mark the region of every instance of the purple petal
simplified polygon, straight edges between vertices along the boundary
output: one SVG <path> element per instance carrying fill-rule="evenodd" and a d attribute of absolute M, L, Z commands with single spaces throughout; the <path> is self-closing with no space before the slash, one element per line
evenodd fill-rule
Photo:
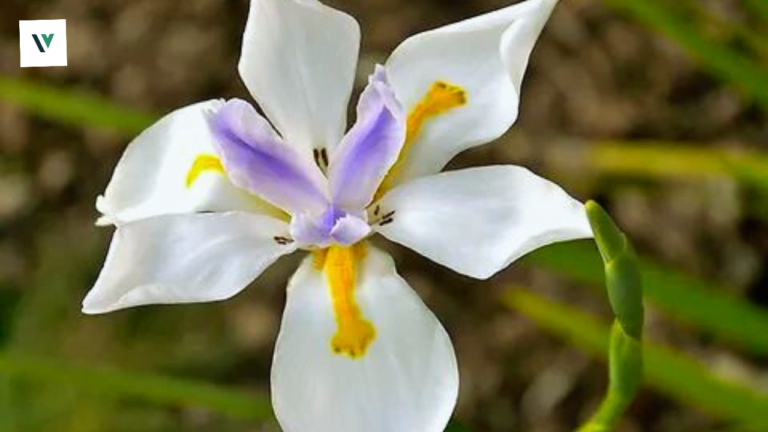
<path fill-rule="evenodd" d="M 322 173 L 314 163 L 295 149 L 286 144 L 274 131 L 269 123 L 247 102 L 233 98 L 212 114 L 209 118 L 209 124 L 215 139 L 215 144 L 229 178 L 237 186 L 247 190 L 290 213 L 309 211 L 321 211 L 328 206 L 327 183 Z"/>
<path fill-rule="evenodd" d="M 369 78 L 369 83 L 361 95 L 357 110 L 357 121 L 332 154 L 328 174 L 334 206 L 347 210 L 358 210 L 364 208 L 370 203 L 377 188 L 389 169 L 395 162 L 405 139 L 406 125 L 405 111 L 395 97 L 394 92 L 389 84 L 383 67 L 377 66 L 376 71 Z"/>
<path fill-rule="evenodd" d="M 357 217 L 350 215 L 346 215 L 343 217 L 338 219 L 331 230 L 330 235 L 336 243 L 347 246 L 357 243 L 371 232 L 371 229 L 367 222 Z"/>
<path fill-rule="evenodd" d="M 297 243 L 299 247 L 309 246 L 326 247 L 332 243 L 330 236 L 330 231 L 333 227 L 322 226 L 313 215 L 306 213 L 295 213 L 292 217 L 290 225 L 290 235 Z"/>

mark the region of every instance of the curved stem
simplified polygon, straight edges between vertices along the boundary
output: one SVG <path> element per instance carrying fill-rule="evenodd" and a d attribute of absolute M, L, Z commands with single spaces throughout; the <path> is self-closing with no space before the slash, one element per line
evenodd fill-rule
<path fill-rule="evenodd" d="M 609 386 L 606 396 L 595 414 L 576 432 L 605 432 L 613 430 L 633 399 L 642 382 L 642 345 L 641 340 L 643 321 L 642 285 L 636 257 L 633 249 L 627 238 L 618 228 L 609 216 L 597 203 L 591 201 L 586 204 L 587 214 L 599 249 L 603 260 L 606 277 L 606 287 L 611 305 L 616 317 L 612 328 L 609 349 Z"/>

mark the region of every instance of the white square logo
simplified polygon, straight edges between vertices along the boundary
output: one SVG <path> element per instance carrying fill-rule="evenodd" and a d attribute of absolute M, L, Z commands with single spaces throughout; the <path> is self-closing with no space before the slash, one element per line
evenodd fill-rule
<path fill-rule="evenodd" d="M 33 20 L 19 21 L 20 43 L 20 67 L 26 67 L 67 66 L 66 23 L 65 19 L 57 20 Z"/>

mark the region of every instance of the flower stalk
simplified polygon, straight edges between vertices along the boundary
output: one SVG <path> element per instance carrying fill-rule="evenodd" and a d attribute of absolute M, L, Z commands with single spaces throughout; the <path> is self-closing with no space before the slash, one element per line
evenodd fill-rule
<path fill-rule="evenodd" d="M 610 302 L 616 318 L 612 328 L 609 349 L 609 386 L 606 396 L 596 412 L 587 423 L 580 427 L 576 432 L 605 432 L 613 430 L 633 399 L 642 382 L 643 366 L 641 342 L 644 312 L 642 298 L 642 283 L 635 252 L 626 236 L 622 233 L 604 210 L 595 201 L 588 201 L 586 205 L 588 218 L 593 231 L 595 240 L 603 260 L 606 278 L 606 287 Z"/>

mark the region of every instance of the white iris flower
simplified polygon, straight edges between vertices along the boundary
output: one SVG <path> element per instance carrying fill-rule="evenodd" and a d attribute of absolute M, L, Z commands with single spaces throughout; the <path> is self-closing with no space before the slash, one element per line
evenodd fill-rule
<path fill-rule="evenodd" d="M 82 304 L 84 313 L 102 313 L 139 305 L 215 301 L 235 296 L 277 258 L 300 249 L 311 251 L 289 283 L 286 306 L 274 356 L 271 385 L 276 418 L 287 432 L 439 432 L 445 428 L 458 394 L 458 369 L 451 341 L 443 327 L 396 270 L 392 258 L 364 241 L 375 232 L 461 274 L 484 280 L 529 251 L 554 242 L 592 236 L 584 207 L 554 184 L 517 166 L 490 166 L 439 173 L 449 160 L 461 151 L 493 140 L 508 130 L 517 117 L 521 83 L 532 48 L 557 0 L 529 0 L 488 14 L 413 36 L 397 47 L 384 66 L 377 66 L 358 102 L 356 123 L 345 133 L 345 120 L 358 56 L 360 31 L 354 18 L 312 0 L 253 0 L 244 34 L 239 74 L 267 118 L 243 100 L 209 100 L 171 112 L 130 143 L 97 207 L 102 214 L 99 223 L 117 226 L 102 272 Z"/>

